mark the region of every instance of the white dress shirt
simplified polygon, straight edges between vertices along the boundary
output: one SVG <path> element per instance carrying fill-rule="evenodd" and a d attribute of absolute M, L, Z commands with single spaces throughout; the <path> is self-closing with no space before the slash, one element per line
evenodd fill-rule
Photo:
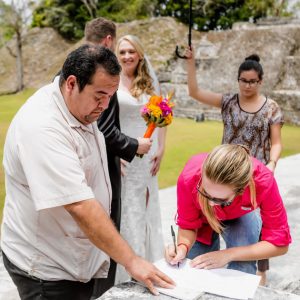
<path fill-rule="evenodd" d="M 111 189 L 108 171 L 105 142 L 95 123 L 86 126 L 81 123 L 69 112 L 62 95 L 56 78 L 54 82 L 40 89 L 23 105 L 14 118 L 8 131 L 5 144 L 3 164 L 5 172 L 6 194 L 1 240 L 2 249 L 12 263 L 32 276 L 46 280 L 69 280 L 86 282 L 95 277 L 106 277 L 109 266 L 109 257 L 103 252 L 92 244 L 68 212 L 64 209 L 63 205 L 94 198 L 99 201 L 108 214 L 110 213 Z"/>

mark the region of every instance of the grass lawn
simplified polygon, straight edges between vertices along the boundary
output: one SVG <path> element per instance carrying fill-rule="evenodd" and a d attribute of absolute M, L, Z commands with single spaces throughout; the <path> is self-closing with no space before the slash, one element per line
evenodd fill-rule
<path fill-rule="evenodd" d="M 161 189 L 170 186 L 175 185 L 178 175 L 189 158 L 193 155 L 200 152 L 210 151 L 215 145 L 220 144 L 222 132 L 222 123 L 213 121 L 209 121 L 198 123 L 189 119 L 184 119 L 176 118 L 168 130 L 165 155 L 161 167 L 159 178 L 159 185 Z M 28 90 L 16 95 L 0 96 L 0 159 L 1 163 L 0 174 L 0 224 L 2 219 L 2 212 L 5 194 L 4 187 L 4 177 L 2 163 L 4 139 L 10 122 L 16 112 L 24 102 L 34 91 L 32 90 Z M 298 153 L 300 153 L 300 143 L 294 141 L 299 140 L 300 134 L 300 127 L 285 125 L 282 130 L 282 136 L 284 148 L 282 157 Z"/>
<path fill-rule="evenodd" d="M 223 126 L 221 122 L 209 121 L 198 123 L 193 120 L 187 119 L 175 119 L 173 124 L 169 125 L 167 136 L 166 149 L 159 176 L 159 185 L 161 189 L 176 184 L 177 177 L 187 161 L 193 155 L 197 153 L 209 151 L 215 146 L 221 142 L 222 130 Z M 282 157 L 300 153 L 300 127 L 285 124 L 282 129 L 282 134 L 283 150 L 281 156 Z"/>
<path fill-rule="evenodd" d="M 0 163 L 0 220 L 0 224 L 2 219 L 2 211 L 4 203 L 5 194 L 4 183 L 4 174 L 2 164 L 3 153 L 3 149 L 6 133 L 6 132 L 13 117 L 19 108 L 24 102 L 34 91 L 29 89 L 21 93 L 12 95 L 8 95 L 0 96 Z"/>

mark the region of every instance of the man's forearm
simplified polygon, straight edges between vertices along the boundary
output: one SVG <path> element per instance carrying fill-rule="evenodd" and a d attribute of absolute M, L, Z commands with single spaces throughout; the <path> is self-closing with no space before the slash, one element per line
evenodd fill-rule
<path fill-rule="evenodd" d="M 133 251 L 126 242 L 120 235 L 107 214 L 99 202 L 94 199 L 90 199 L 70 204 L 65 206 L 65 208 L 71 215 L 82 230 L 87 236 L 93 244 L 109 255 L 112 259 L 126 267 L 129 262 L 135 255 Z"/>

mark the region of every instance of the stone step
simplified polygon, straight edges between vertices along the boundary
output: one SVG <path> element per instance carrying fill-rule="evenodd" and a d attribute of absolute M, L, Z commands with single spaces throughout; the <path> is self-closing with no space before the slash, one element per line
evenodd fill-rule
<path fill-rule="evenodd" d="M 276 101 L 279 105 L 283 112 L 285 120 L 285 122 L 291 123 L 296 125 L 300 125 L 300 90 L 275 90 L 271 93 L 270 97 Z"/>
<path fill-rule="evenodd" d="M 297 56 L 289 56 L 285 57 L 282 67 L 281 76 L 280 75 L 281 78 L 279 82 L 276 87 L 276 89 L 283 90 L 281 89 L 290 90 L 295 90 L 299 89 L 300 81 L 300 56 L 296 55 Z"/>

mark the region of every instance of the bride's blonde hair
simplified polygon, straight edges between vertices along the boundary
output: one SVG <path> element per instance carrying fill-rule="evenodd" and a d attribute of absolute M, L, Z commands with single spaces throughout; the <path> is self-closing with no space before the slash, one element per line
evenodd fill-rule
<path fill-rule="evenodd" d="M 251 202 L 254 208 L 257 207 L 255 185 L 252 174 L 253 173 L 252 166 L 252 161 L 247 148 L 243 145 L 227 144 L 223 144 L 213 149 L 204 162 L 202 169 L 202 173 L 211 181 L 217 184 L 220 184 L 232 186 L 236 195 L 243 193 L 244 189 L 249 185 L 250 191 Z M 200 194 L 198 197 L 203 212 L 213 230 L 218 233 L 222 232 L 223 228 L 220 222 L 217 218 L 214 211 L 214 207 L 210 205 L 208 199 Z"/>
<path fill-rule="evenodd" d="M 120 43 L 125 40 L 129 42 L 133 46 L 137 52 L 140 58 L 139 62 L 135 71 L 135 78 L 132 83 L 132 87 L 130 91 L 133 96 L 137 98 L 142 94 L 146 93 L 153 96 L 154 91 L 153 80 L 150 75 L 148 66 L 147 59 L 145 59 L 145 55 L 143 47 L 140 41 L 136 36 L 132 35 L 125 35 L 118 40 L 116 47 L 116 53 L 119 60 L 119 51 Z"/>

